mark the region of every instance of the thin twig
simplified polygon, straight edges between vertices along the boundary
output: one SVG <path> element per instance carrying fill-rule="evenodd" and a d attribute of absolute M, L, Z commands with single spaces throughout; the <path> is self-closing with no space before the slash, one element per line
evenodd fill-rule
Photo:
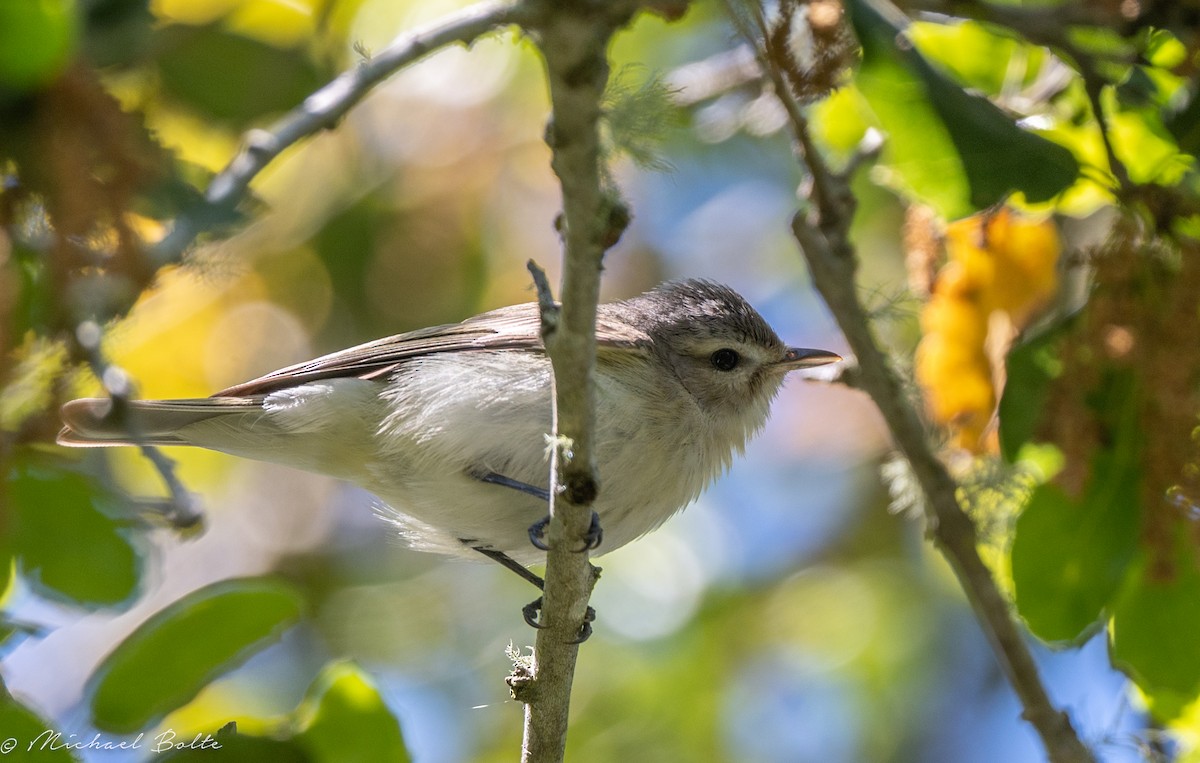
<path fill-rule="evenodd" d="M 541 332 L 544 337 L 556 331 L 561 312 L 560 307 L 555 300 L 546 274 L 536 262 L 532 259 L 527 262 L 527 267 L 535 286 L 541 321 Z"/>
<path fill-rule="evenodd" d="M 1024 717 L 1036 728 L 1051 759 L 1057 763 L 1089 763 L 1095 759 L 1074 731 L 1067 715 L 1052 705 L 1021 630 L 1010 613 L 1009 605 L 977 551 L 975 526 L 957 502 L 955 483 L 930 447 L 925 426 L 905 396 L 902 385 L 874 338 L 856 287 L 857 256 L 848 236 L 854 208 L 847 176 L 833 173 L 819 153 L 813 150 L 806 120 L 786 87 L 778 86 L 783 76 L 773 73 L 776 95 L 784 102 L 804 163 L 813 177 L 812 209 L 795 214 L 791 228 L 810 267 L 814 284 L 829 306 L 858 362 L 857 385 L 871 396 L 887 424 L 898 449 L 906 458 L 926 499 L 927 519 L 933 540 L 949 561 L 1024 709 Z M 774 68 L 769 54 L 762 50 L 760 57 L 769 72 Z"/>
<path fill-rule="evenodd" d="M 355 65 L 306 98 L 302 104 L 281 118 L 270 129 L 249 131 L 244 137 L 240 151 L 210 183 L 206 191 L 204 208 L 181 216 L 175 220 L 171 231 L 148 252 L 158 264 L 176 261 L 213 219 L 221 219 L 229 215 L 240 201 L 254 178 L 288 147 L 322 130 L 334 127 L 344 115 L 378 84 L 402 68 L 441 48 L 457 43 L 468 44 L 499 27 L 529 22 L 528 3 L 483 2 L 446 16 L 425 28 L 405 33 L 377 54 Z"/>
<path fill-rule="evenodd" d="M 101 348 L 102 329 L 94 321 L 85 321 L 77 328 L 75 340 L 85 355 L 94 375 L 100 380 L 112 402 L 112 408 L 108 415 L 125 432 L 158 473 L 168 491 L 168 499 L 156 507 L 156 514 L 177 530 L 194 531 L 200 527 L 204 518 L 202 507 L 196 495 L 187 490 L 175 471 L 175 463 L 158 448 L 147 443 L 135 419 L 129 413 L 135 389 L 127 373 L 106 358 Z"/>
<path fill-rule="evenodd" d="M 770 49 L 771 36 L 763 9 L 758 2 L 751 2 L 749 8 L 756 29 L 752 30 L 742 23 L 738 14 L 730 13 L 731 17 L 738 21 L 739 30 L 748 41 L 762 40 L 763 44 L 751 43 L 760 65 L 769 78 L 780 103 L 787 114 L 790 123 L 797 128 L 793 130 L 801 160 L 808 166 L 812 185 L 811 194 L 819 208 L 823 209 L 853 203 L 853 199 L 836 180 L 827 164 L 819 159 L 818 150 L 807 129 L 807 119 L 797 101 L 791 97 L 791 91 L 779 63 L 779 52 Z M 818 158 L 815 162 L 808 161 L 810 156 Z"/>
<path fill-rule="evenodd" d="M 457 43 L 468 44 L 496 28 L 526 20 L 525 5 L 486 1 L 447 16 L 426 28 L 404 33 L 380 53 L 354 66 L 306 98 L 301 105 L 284 116 L 269 130 L 253 130 L 244 135 L 242 149 L 208 185 L 203 208 L 189 211 L 175 219 L 169 233 L 146 252 L 151 261 L 163 264 L 178 260 L 198 235 L 215 221 L 228 215 L 242 199 L 253 179 L 288 147 L 320 131 L 331 128 L 376 85 L 400 69 L 445 46 Z M 113 401 L 113 413 L 134 442 L 141 441 L 132 418 L 127 415 L 134 387 L 125 373 L 108 362 L 100 352 L 98 324 L 86 320 L 76 336 L 96 376 L 102 380 Z M 175 474 L 174 462 L 153 445 L 139 444 L 140 451 L 155 466 L 171 496 L 161 513 L 173 526 L 183 529 L 195 527 L 204 517 L 197 502 Z"/>

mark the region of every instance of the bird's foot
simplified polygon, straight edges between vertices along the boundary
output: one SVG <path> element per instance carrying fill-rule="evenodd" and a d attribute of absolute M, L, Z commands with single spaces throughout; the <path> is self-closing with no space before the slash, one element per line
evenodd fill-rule
<path fill-rule="evenodd" d="M 582 547 L 576 550 L 577 553 L 594 550 L 601 545 L 603 538 L 603 532 L 598 514 L 593 510 L 588 530 L 583 538 L 584 542 Z M 530 526 L 528 531 L 531 544 L 542 551 L 548 551 L 549 547 L 544 540 L 545 532 L 551 518 L 547 516 Z"/>
<path fill-rule="evenodd" d="M 543 604 L 543 598 L 540 597 L 522 608 L 522 614 L 527 624 L 536 629 L 542 629 L 548 626 L 541 623 L 538 616 Z M 585 612 L 584 618 L 576 638 L 567 643 L 574 644 L 584 643 L 593 633 L 592 623 L 596 620 L 596 612 L 592 607 L 588 606 Z"/>

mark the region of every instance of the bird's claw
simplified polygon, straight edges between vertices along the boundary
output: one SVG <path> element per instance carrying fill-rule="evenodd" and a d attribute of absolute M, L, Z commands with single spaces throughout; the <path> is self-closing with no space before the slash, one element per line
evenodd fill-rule
<path fill-rule="evenodd" d="M 594 550 L 601 545 L 603 538 L 603 531 L 598 514 L 592 511 L 589 527 L 584 537 L 584 542 L 582 547 L 576 550 L 577 553 Z M 547 516 L 530 526 L 528 532 L 531 544 L 540 550 L 548 551 L 549 547 L 544 540 L 545 532 L 551 518 Z"/>
<path fill-rule="evenodd" d="M 532 545 L 542 551 L 548 551 L 549 547 L 543 539 L 547 527 L 550 521 L 549 515 L 530 526 L 528 530 L 529 538 Z"/>
<path fill-rule="evenodd" d="M 579 552 L 595 550 L 601 545 L 603 538 L 603 530 L 600 523 L 600 519 L 597 512 L 593 511 L 591 515 L 589 527 L 584 537 L 584 547 Z"/>
<path fill-rule="evenodd" d="M 588 606 L 585 612 L 584 618 L 576 638 L 569 642 L 569 644 L 580 644 L 589 639 L 593 632 L 592 623 L 596 618 L 596 612 L 592 607 Z"/>
<path fill-rule="evenodd" d="M 522 612 L 525 622 L 531 627 L 537 629 L 541 629 L 547 626 L 540 623 L 538 619 L 538 615 L 543 603 L 543 597 L 539 597 L 523 607 Z"/>
<path fill-rule="evenodd" d="M 543 604 L 543 598 L 540 597 L 522 608 L 522 614 L 527 624 L 536 629 L 543 629 L 547 626 L 539 621 L 538 614 Z M 580 644 L 587 640 L 592 635 L 593 629 L 591 624 L 596 620 L 596 613 L 593 607 L 588 606 L 585 612 L 583 622 L 575 639 L 571 640 L 568 644 Z"/>

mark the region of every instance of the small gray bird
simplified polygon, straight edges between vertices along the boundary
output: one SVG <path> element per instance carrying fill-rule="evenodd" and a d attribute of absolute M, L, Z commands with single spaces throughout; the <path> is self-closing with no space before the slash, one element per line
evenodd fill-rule
<path fill-rule="evenodd" d="M 544 557 L 536 542 L 546 510 L 547 459 L 546 436 L 551 430 L 551 366 L 541 344 L 538 306 L 522 303 L 453 323 L 384 338 L 277 371 L 202 399 L 135 401 L 118 421 L 108 399 L 78 399 L 65 404 L 59 444 L 83 447 L 144 444 L 197 446 L 338 477 L 366 488 L 396 510 L 404 537 L 416 548 L 460 555 L 479 551 L 518 571 Z M 832 352 L 786 347 L 765 321 L 741 296 L 724 286 L 698 279 L 668 283 L 633 299 L 600 305 L 597 320 L 597 457 L 601 489 L 594 506 L 604 533 L 598 549 L 609 552 L 652 530 L 697 497 L 766 422 L 770 403 L 789 371 L 840 361 Z"/>

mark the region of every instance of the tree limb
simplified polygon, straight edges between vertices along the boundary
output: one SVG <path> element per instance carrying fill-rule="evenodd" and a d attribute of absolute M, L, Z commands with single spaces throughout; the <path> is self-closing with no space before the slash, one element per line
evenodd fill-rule
<path fill-rule="evenodd" d="M 977 550 L 975 525 L 958 504 L 955 482 L 930 447 L 924 423 L 906 398 L 901 383 L 871 332 L 868 317 L 858 297 L 855 276 L 858 259 L 848 235 L 855 207 L 847 176 L 833 173 L 813 144 L 806 121 L 771 53 L 758 42 L 768 37 L 756 34 L 752 39 L 758 49 L 761 62 L 787 112 L 800 156 L 812 179 L 809 210 L 799 211 L 792 220 L 792 231 L 809 266 L 814 284 L 829 306 L 857 359 L 856 386 L 870 394 L 888 426 L 896 446 L 908 461 L 925 498 L 926 515 L 932 539 L 950 563 L 1004 671 L 1023 706 L 1023 717 L 1034 726 L 1051 760 L 1057 763 L 1091 763 L 1095 758 L 1075 733 L 1068 716 L 1053 705 L 1041 680 L 1038 668 L 1004 597 Z"/>
<path fill-rule="evenodd" d="M 545 138 L 552 151 L 552 167 L 562 186 L 563 210 L 559 223 L 565 253 L 560 307 L 553 303 L 544 275 L 533 263 L 529 265 L 538 287 L 544 345 L 553 367 L 555 405 L 551 475 L 551 513 L 542 615 L 543 629 L 538 632 L 532 666 L 532 683 L 525 682 L 521 698 L 526 703 L 523 762 L 562 761 L 565 750 L 570 695 L 581 630 L 586 624 L 588 599 L 600 571 L 589 563 L 585 541 L 591 522 L 591 506 L 599 490 L 595 453 L 595 327 L 603 254 L 617 240 L 629 217 L 622 204 L 604 187 L 599 129 L 603 98 L 609 73 L 607 50 L 610 39 L 644 5 L 671 16 L 681 12 L 683 5 L 673 0 L 641 3 L 637 0 L 603 3 L 576 0 L 544 5 L 544 16 L 532 28 L 546 63 L 552 114 Z"/>
<path fill-rule="evenodd" d="M 1024 708 L 1022 716 L 1035 727 L 1051 760 L 1057 763 L 1089 763 L 1095 759 L 1076 734 L 1067 715 L 1053 705 L 1042 682 L 1037 667 L 1005 599 L 979 555 L 976 545 L 976 527 L 957 502 L 957 485 L 929 447 L 925 429 L 915 410 L 908 403 L 899 380 L 873 337 L 855 287 L 856 257 L 837 255 L 813 219 L 801 212 L 793 218 L 792 230 L 809 265 L 815 286 L 828 304 L 858 361 L 856 386 L 870 394 L 888 426 L 897 448 L 904 454 L 925 497 L 929 527 L 934 542 L 949 561 L 997 657 Z"/>
<path fill-rule="evenodd" d="M 540 48 L 545 58 L 552 110 L 546 138 L 553 153 L 552 166 L 561 181 L 563 196 L 562 229 L 564 266 L 560 308 L 547 303 L 548 291 L 542 274 L 539 284 L 544 343 L 553 367 L 554 388 L 553 445 L 547 563 L 542 612 L 543 629 L 538 632 L 533 659 L 533 685 L 526 697 L 522 762 L 562 761 L 565 750 L 570 695 L 578 648 L 577 637 L 583 627 L 590 595 L 598 572 L 589 562 L 584 542 L 598 485 L 594 451 L 595 401 L 593 376 L 595 361 L 595 322 L 604 247 L 598 233 L 602 201 L 598 121 L 608 73 L 607 44 L 616 26 L 595 22 L 580 4 L 563 4 L 537 29 Z M 539 274 L 530 263 L 536 281 Z"/>

